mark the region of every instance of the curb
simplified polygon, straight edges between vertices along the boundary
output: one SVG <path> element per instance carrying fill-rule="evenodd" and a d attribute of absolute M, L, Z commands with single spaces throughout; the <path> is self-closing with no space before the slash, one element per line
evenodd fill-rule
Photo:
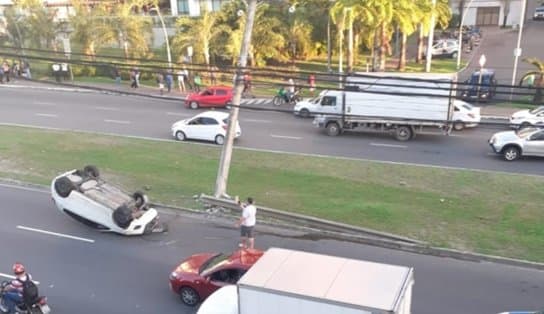
<path fill-rule="evenodd" d="M 401 250 L 414 253 L 478 262 L 490 262 L 519 267 L 531 268 L 540 270 L 544 270 L 544 263 L 535 262 L 490 255 L 439 247 L 432 247 L 424 242 L 388 233 L 381 232 L 370 229 L 353 226 L 299 214 L 291 213 L 271 208 L 259 207 L 259 211 L 264 213 L 265 215 L 290 221 L 306 221 L 308 225 L 319 225 L 321 231 L 327 232 L 344 228 L 354 233 L 361 232 L 364 236 L 359 235 L 357 242 L 385 248 Z M 220 199 L 202 194 L 200 199 L 212 205 L 216 205 L 223 204 L 225 208 L 236 209 L 240 208 L 232 200 Z M 335 235 L 346 240 L 352 240 L 356 238 L 355 234 L 348 234 L 344 233 Z M 374 237 L 365 237 L 364 235 L 370 235 Z"/>

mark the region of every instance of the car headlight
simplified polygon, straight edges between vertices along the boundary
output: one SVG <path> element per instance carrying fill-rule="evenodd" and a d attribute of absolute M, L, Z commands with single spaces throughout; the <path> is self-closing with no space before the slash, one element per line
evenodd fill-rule
<path fill-rule="evenodd" d="M 169 277 L 170 280 L 174 280 L 177 279 L 177 274 L 176 272 L 172 272 Z"/>
<path fill-rule="evenodd" d="M 490 144 L 496 144 L 497 141 L 495 136 L 493 136 L 489 141 Z"/>

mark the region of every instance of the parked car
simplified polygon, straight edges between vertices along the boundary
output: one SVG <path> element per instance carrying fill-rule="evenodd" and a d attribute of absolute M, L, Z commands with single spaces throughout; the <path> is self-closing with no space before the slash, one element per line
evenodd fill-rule
<path fill-rule="evenodd" d="M 494 152 L 503 156 L 506 161 L 513 161 L 523 156 L 539 156 L 544 157 L 544 129 L 538 128 L 527 128 L 515 131 L 505 131 L 494 134 L 489 141 L 489 143 Z"/>
<path fill-rule="evenodd" d="M 189 139 L 212 141 L 219 145 L 223 145 L 225 140 L 229 121 L 229 114 L 224 112 L 212 111 L 206 111 L 191 118 L 178 121 L 173 124 L 171 128 L 172 134 L 177 140 L 182 141 Z M 235 138 L 238 138 L 241 134 L 241 129 L 237 121 Z"/>
<path fill-rule="evenodd" d="M 496 90 L 497 81 L 496 80 L 494 71 L 489 69 L 481 69 L 481 79 L 480 76 L 480 71 L 474 71 L 469 79 L 465 81 L 465 85 L 466 84 L 462 93 L 462 100 L 475 100 L 481 102 L 486 102 L 494 97 Z"/>
<path fill-rule="evenodd" d="M 51 186 L 51 191 L 53 200 L 58 209 L 75 219 L 87 225 L 103 231 L 115 232 L 124 235 L 139 235 L 166 231 L 166 225 L 159 222 L 159 216 L 157 210 L 149 206 L 147 196 L 141 192 L 136 192 L 131 195 L 123 191 L 119 188 L 107 182 L 101 177 L 97 168 L 93 166 L 87 166 L 82 170 L 71 170 L 60 175 L 53 179 Z"/>
<path fill-rule="evenodd" d="M 448 57 L 453 59 L 457 58 L 457 56 L 459 52 L 459 46 L 457 42 L 457 40 L 451 39 L 447 39 L 445 40 L 440 40 L 435 43 L 432 48 L 432 54 L 433 58 Z"/>
<path fill-rule="evenodd" d="M 543 5 L 536 8 L 533 14 L 533 20 L 544 20 L 544 5 Z"/>
<path fill-rule="evenodd" d="M 183 303 L 189 306 L 194 306 L 205 299 L 219 288 L 227 285 L 236 284 L 245 272 L 262 256 L 264 252 L 254 249 L 241 249 L 230 254 L 216 253 L 203 253 L 193 255 L 181 262 L 179 266 L 174 269 L 169 278 L 171 290 L 175 293 L 179 295 Z"/>
<path fill-rule="evenodd" d="M 528 109 L 515 112 L 510 118 L 511 127 L 516 128 L 522 128 L 534 126 L 544 126 L 544 106 L 540 106 L 530 110 Z"/>
<path fill-rule="evenodd" d="M 465 128 L 475 127 L 481 122 L 480 108 L 460 100 L 454 100 L 454 110 L 452 118 L 453 124 L 453 128 L 458 131 L 459 131 Z"/>
<path fill-rule="evenodd" d="M 185 100 L 185 106 L 193 109 L 197 109 L 201 107 L 212 107 L 217 108 L 222 107 L 226 107 L 231 104 L 233 95 L 232 88 L 227 86 L 213 86 L 208 88 L 198 93 L 192 93 L 188 94 Z"/>

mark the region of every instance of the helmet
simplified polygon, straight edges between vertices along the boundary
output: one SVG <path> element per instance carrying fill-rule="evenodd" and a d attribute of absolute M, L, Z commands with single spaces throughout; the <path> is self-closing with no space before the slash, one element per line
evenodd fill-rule
<path fill-rule="evenodd" d="M 14 274 L 19 275 L 24 273 L 25 272 L 25 268 L 23 264 L 19 263 L 15 263 L 13 266 L 12 271 L 13 269 Z"/>

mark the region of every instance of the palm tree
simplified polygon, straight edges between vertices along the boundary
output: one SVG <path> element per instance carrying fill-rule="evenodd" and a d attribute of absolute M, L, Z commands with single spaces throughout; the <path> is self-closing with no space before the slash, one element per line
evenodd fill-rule
<path fill-rule="evenodd" d="M 422 12 L 416 5 L 413 1 L 409 0 L 399 0 L 393 13 L 393 23 L 396 27 L 401 33 L 400 52 L 397 70 L 404 71 L 406 63 L 406 48 L 407 36 L 408 36 L 415 32 L 417 23 L 421 16 Z"/>
<path fill-rule="evenodd" d="M 228 32 L 225 24 L 218 24 L 219 18 L 218 13 L 203 10 L 201 16 L 197 18 L 185 17 L 179 18 L 176 23 L 177 32 L 173 39 L 172 45 L 177 52 L 181 54 L 187 47 L 192 46 L 195 52 L 196 61 L 198 62 L 202 61 L 207 64 L 210 64 L 210 46 L 214 39 L 224 32 Z"/>
<path fill-rule="evenodd" d="M 532 65 L 537 68 L 536 69 L 536 70 L 529 71 L 524 74 L 521 78 L 519 82 L 520 87 L 527 80 L 531 78 L 535 79 L 534 78 L 544 74 L 544 61 L 541 60 L 536 58 L 524 58 L 523 61 Z"/>
<path fill-rule="evenodd" d="M 430 0 L 416 0 L 416 4 L 422 12 L 429 12 L 422 15 L 418 25 L 418 31 L 419 35 L 418 40 L 418 45 L 416 57 L 416 62 L 421 62 L 423 58 L 424 37 L 429 33 L 430 29 L 429 29 L 431 14 L 434 13 L 436 23 L 442 28 L 446 28 L 448 25 L 452 15 L 451 10 L 448 3 L 448 0 L 437 0 L 434 8 Z"/>
<path fill-rule="evenodd" d="M 57 35 L 58 28 L 55 19 L 56 11 L 48 9 L 41 0 L 19 0 L 14 3 L 14 12 L 18 10 L 25 12 L 25 14 L 20 18 L 19 27 L 21 24 L 26 25 L 26 33 L 25 38 L 30 44 L 32 46 L 40 48 L 44 46 L 50 49 Z"/>
<path fill-rule="evenodd" d="M 104 18 L 107 14 L 107 10 L 101 1 L 91 8 L 84 0 L 70 0 L 75 14 L 69 17 L 69 22 L 73 30 L 71 34 L 71 40 L 81 45 L 84 53 L 90 56 L 92 60 L 94 60 L 97 52 L 107 41 L 103 34 L 110 33 L 110 30 L 107 26 L 106 21 Z"/>

